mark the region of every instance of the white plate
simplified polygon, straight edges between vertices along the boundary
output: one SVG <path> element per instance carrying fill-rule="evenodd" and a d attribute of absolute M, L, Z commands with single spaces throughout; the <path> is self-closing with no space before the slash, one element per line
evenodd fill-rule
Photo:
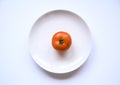
<path fill-rule="evenodd" d="M 33 58 L 38 65 L 44 69 L 50 72 L 57 73 L 65 73 L 70 72 L 78 68 L 79 67 L 85 62 L 89 55 L 91 48 L 91 35 L 88 27 L 84 21 L 79 16 L 72 12 L 64 10 L 56 10 L 48 12 L 39 18 L 34 24 L 31 30 L 29 38 L 29 46 L 30 52 Z M 71 36 L 72 40 L 72 44 L 70 48 L 67 52 L 63 53 L 58 53 L 52 46 L 51 41 L 53 34 L 59 31 L 63 31 L 68 32 Z"/>

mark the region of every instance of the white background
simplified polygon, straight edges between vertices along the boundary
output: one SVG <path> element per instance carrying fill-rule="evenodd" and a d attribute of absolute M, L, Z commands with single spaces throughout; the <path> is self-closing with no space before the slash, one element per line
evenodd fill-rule
<path fill-rule="evenodd" d="M 0 85 L 68 85 L 66 84 L 73 85 L 120 85 L 120 0 L 47 0 L 18 0 L 0 0 Z M 76 13 L 83 18 L 88 25 L 91 31 L 93 39 L 93 44 L 91 53 L 88 59 L 84 65 L 77 70 L 73 72 L 66 74 L 60 75 L 47 72 L 40 68 L 33 60 L 28 50 L 28 36 L 31 29 L 31 27 L 38 17 L 47 12 L 56 9 L 63 9 L 75 12 Z"/>

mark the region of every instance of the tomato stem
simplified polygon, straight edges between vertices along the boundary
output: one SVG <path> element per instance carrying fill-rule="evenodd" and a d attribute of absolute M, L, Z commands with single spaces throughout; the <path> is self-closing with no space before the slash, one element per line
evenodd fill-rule
<path fill-rule="evenodd" d="M 59 41 L 60 44 L 63 44 L 64 42 L 63 38 L 62 40 L 61 38 Z"/>

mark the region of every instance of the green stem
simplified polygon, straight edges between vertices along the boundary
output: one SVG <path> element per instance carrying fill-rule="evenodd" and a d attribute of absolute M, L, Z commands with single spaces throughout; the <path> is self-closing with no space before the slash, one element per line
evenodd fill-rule
<path fill-rule="evenodd" d="M 62 40 L 61 38 L 59 41 L 60 44 L 63 44 L 64 42 L 63 38 Z"/>

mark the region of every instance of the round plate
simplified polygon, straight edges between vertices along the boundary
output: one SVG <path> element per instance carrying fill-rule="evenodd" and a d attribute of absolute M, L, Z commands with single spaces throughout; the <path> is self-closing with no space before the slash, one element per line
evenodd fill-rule
<path fill-rule="evenodd" d="M 33 58 L 38 65 L 44 69 L 50 72 L 57 73 L 65 73 L 70 72 L 76 69 L 82 65 L 85 62 L 89 55 L 91 48 L 91 35 L 88 27 L 84 21 L 79 16 L 72 12 L 64 10 L 56 10 L 48 12 L 39 18 L 34 24 L 31 30 L 29 38 L 29 46 L 30 52 Z M 59 31 L 63 31 L 68 32 L 71 36 L 72 40 L 72 44 L 70 48 L 65 52 L 61 52 L 61 53 L 57 51 L 53 48 L 51 43 L 52 39 L 52 36 Z"/>

